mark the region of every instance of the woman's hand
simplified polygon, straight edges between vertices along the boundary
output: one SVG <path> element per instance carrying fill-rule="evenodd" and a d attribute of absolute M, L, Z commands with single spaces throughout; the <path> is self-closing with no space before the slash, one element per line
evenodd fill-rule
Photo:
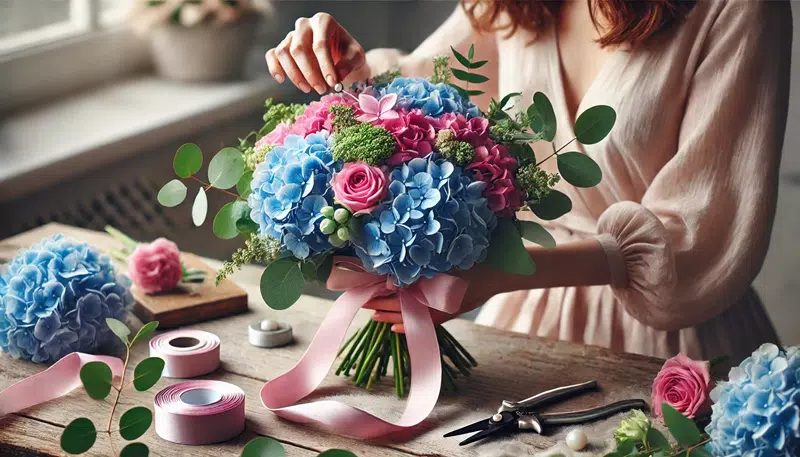
<path fill-rule="evenodd" d="M 318 13 L 310 18 L 301 18 L 296 21 L 294 31 L 290 32 L 280 44 L 266 53 L 266 60 L 272 75 L 280 84 L 288 77 L 302 92 L 309 93 L 312 87 L 321 95 L 349 76 L 351 80 L 366 79 L 370 76 L 363 48 L 330 14 Z"/>

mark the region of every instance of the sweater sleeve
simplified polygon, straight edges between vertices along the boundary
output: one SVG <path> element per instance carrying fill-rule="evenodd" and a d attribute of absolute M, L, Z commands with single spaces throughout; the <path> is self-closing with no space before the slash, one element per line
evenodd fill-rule
<path fill-rule="evenodd" d="M 761 268 L 768 246 L 777 198 L 778 173 L 788 106 L 792 29 L 791 14 L 788 1 L 729 1 L 721 10 L 710 30 L 690 85 L 676 153 L 655 177 L 640 202 L 623 201 L 612 205 L 600 216 L 597 236 L 608 257 L 614 292 L 629 314 L 644 324 L 662 330 L 675 330 L 699 324 L 721 313 L 745 292 Z"/>

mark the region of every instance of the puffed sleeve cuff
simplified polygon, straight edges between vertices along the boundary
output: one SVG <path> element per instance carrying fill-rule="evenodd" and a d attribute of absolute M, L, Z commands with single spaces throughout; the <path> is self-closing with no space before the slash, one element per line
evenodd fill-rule
<path fill-rule="evenodd" d="M 670 327 L 671 306 L 674 298 L 677 278 L 673 254 L 669 244 L 669 236 L 666 228 L 658 217 L 642 205 L 634 202 L 627 201 L 613 204 L 602 214 L 598 222 L 598 240 L 606 254 L 610 269 L 614 294 L 630 315 L 646 325 L 658 328 Z"/>

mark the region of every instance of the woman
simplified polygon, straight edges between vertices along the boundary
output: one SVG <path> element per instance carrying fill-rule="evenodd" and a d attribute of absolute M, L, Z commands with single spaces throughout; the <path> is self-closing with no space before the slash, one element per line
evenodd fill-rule
<path fill-rule="evenodd" d="M 465 3 L 415 51 L 407 56 L 395 50 L 374 50 L 365 55 L 357 42 L 327 14 L 298 20 L 294 31 L 266 56 L 270 71 L 279 82 L 289 79 L 302 90 L 324 92 L 341 78 L 360 79 L 397 67 L 406 75 L 430 75 L 432 57 L 448 53 L 450 45 L 462 50 L 475 42 L 477 58 L 491 60 L 486 73 L 495 85 L 488 90 L 491 96 L 519 91 L 527 101 L 538 90 L 552 98 L 558 117 L 557 146 L 570 141 L 575 117 L 586 107 L 604 103 L 617 109 L 618 121 L 610 136 L 598 145 L 574 147 L 590 155 L 604 171 L 603 183 L 591 189 L 558 187 L 573 200 L 573 211 L 551 226 L 559 243 L 555 249 L 528 248 L 539 269 L 533 277 L 508 276 L 479 267 L 461 275 L 472 280 L 462 313 L 486 303 L 476 322 L 518 332 L 663 357 L 682 351 L 697 359 L 725 354 L 741 359 L 762 342 L 778 340 L 762 305 L 750 285 L 760 269 L 767 250 L 776 203 L 778 172 L 787 112 L 791 40 L 791 14 L 788 2 L 707 0 L 702 2 L 601 0 L 565 2 L 537 0 L 481 0 Z M 389 298 L 370 303 L 379 320 L 395 323 L 394 330 L 403 331 L 396 300 Z M 453 316 L 436 316 L 439 322 Z"/>

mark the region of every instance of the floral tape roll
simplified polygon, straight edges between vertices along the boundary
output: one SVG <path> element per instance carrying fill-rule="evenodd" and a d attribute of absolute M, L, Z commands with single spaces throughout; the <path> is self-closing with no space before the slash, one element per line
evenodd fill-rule
<path fill-rule="evenodd" d="M 189 378 L 203 375 L 212 372 L 220 365 L 220 341 L 219 337 L 211 333 L 203 331 L 186 329 L 168 332 L 151 338 L 150 343 L 150 355 L 163 358 L 166 363 L 162 376 L 173 378 Z"/>
<path fill-rule="evenodd" d="M 196 445 L 216 443 L 234 438 L 245 429 L 245 394 L 241 388 L 226 382 L 211 380 L 192 380 L 174 384 L 165 388 L 157 393 L 154 399 L 155 421 L 155 428 L 157 435 L 168 441 L 183 444 Z"/>

